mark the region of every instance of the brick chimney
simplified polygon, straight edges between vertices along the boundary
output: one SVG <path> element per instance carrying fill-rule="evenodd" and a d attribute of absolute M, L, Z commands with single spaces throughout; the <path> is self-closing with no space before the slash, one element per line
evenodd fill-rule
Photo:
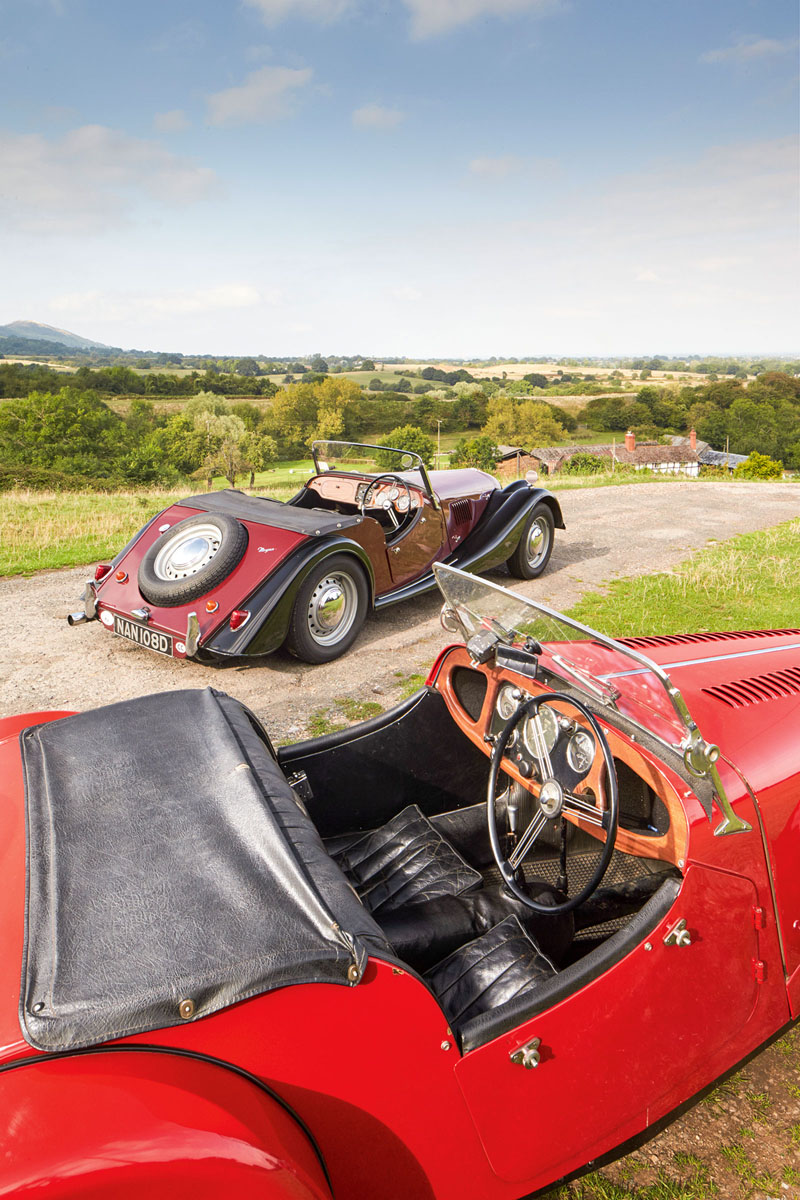
<path fill-rule="evenodd" d="M 694 428 L 690 430 L 689 438 L 690 448 L 694 451 L 696 451 L 696 432 Z"/>
<path fill-rule="evenodd" d="M 625 446 L 626 450 L 631 452 L 635 450 L 636 444 L 635 436 L 632 430 L 628 430 L 625 435 Z"/>

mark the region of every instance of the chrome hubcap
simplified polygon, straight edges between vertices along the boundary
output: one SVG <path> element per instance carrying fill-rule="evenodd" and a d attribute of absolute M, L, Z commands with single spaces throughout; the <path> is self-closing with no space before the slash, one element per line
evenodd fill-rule
<path fill-rule="evenodd" d="M 526 553 L 531 567 L 537 567 L 546 554 L 549 543 L 549 526 L 544 518 L 537 518 L 532 524 L 528 534 Z"/>
<path fill-rule="evenodd" d="M 210 525 L 198 525 L 184 531 L 180 531 L 168 539 L 156 557 L 153 569 L 158 578 L 166 581 L 186 579 L 196 574 L 210 562 L 219 550 L 221 543 L 221 534 L 217 526 Z"/>
<path fill-rule="evenodd" d="M 310 634 L 319 645 L 326 646 L 334 645 L 344 638 L 352 627 L 357 611 L 357 594 L 354 582 L 349 575 L 336 573 L 323 578 L 316 586 L 309 600 L 308 613 L 308 626 Z"/>

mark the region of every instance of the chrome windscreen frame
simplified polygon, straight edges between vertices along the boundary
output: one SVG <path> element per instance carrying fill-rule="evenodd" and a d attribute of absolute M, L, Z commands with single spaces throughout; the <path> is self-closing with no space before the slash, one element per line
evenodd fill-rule
<path fill-rule="evenodd" d="M 648 734 L 669 748 L 680 752 L 688 772 L 695 777 L 707 779 L 712 785 L 723 819 L 714 829 L 716 837 L 751 831 L 751 825 L 736 815 L 729 801 L 716 764 L 720 756 L 719 747 L 705 740 L 693 718 L 683 696 L 662 667 L 631 647 L 625 646 L 601 633 L 538 602 L 519 595 L 485 579 L 478 580 L 464 572 L 445 564 L 435 564 L 433 570 L 445 600 L 442 612 L 442 624 L 453 631 L 453 620 L 468 643 L 473 634 L 449 596 L 448 579 L 467 581 L 498 593 L 534 610 L 548 621 L 563 626 L 580 635 L 583 640 L 591 641 L 638 664 L 640 668 L 652 674 L 662 687 L 684 733 L 679 741 L 671 744 L 648 728 Z M 611 708 L 616 708 L 619 693 L 606 677 L 594 677 L 557 653 L 550 660 L 574 687 Z M 501 636 L 499 622 L 491 620 L 500 642 Z M 558 679 L 558 674 L 545 669 L 543 675 Z M 511 638 L 515 630 L 503 631 Z"/>

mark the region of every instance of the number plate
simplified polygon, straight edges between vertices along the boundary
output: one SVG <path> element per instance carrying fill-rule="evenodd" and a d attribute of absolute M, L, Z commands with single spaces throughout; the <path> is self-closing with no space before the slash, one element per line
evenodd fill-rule
<path fill-rule="evenodd" d="M 157 630 L 149 628 L 143 624 L 114 613 L 114 619 L 113 632 L 165 656 L 173 656 L 173 640 L 172 636 Z"/>

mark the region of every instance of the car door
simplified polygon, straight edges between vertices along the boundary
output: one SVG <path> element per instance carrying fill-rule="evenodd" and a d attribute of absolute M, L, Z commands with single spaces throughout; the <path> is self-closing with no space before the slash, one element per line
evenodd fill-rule
<path fill-rule="evenodd" d="M 392 544 L 387 545 L 387 556 L 393 587 L 399 587 L 414 580 L 425 572 L 440 555 L 445 544 L 445 525 L 441 510 L 433 506 L 426 496 L 423 505 L 409 531 Z"/>
<path fill-rule="evenodd" d="M 614 1147 L 697 1091 L 748 1052 L 747 1038 L 730 1044 L 752 1015 L 759 995 L 752 961 L 758 958 L 757 934 L 749 917 L 758 898 L 754 885 L 747 879 L 710 868 L 690 867 L 674 906 L 649 937 L 598 978 L 513 1031 L 465 1055 L 455 1068 L 460 1087 L 491 1165 L 499 1176 L 510 1181 L 559 1176 Z M 540 1039 L 537 1069 L 525 1069 L 509 1056 L 536 1038 Z M 665 939 L 680 918 L 686 918 L 691 945 L 666 944 Z"/>

